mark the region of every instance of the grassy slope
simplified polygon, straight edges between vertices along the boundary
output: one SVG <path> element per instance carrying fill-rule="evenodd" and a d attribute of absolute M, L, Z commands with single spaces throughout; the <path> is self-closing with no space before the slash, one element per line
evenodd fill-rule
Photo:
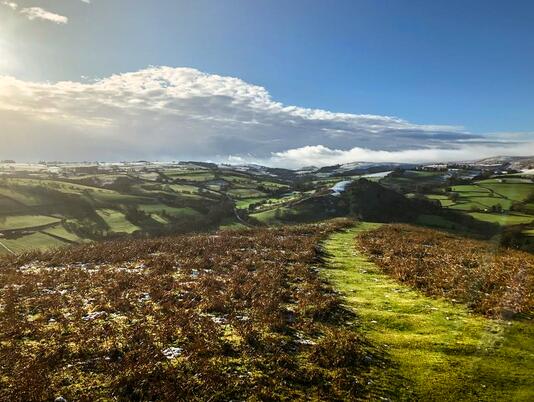
<path fill-rule="evenodd" d="M 354 248 L 354 237 L 360 232 L 377 226 L 372 224 L 360 224 L 357 228 L 333 235 L 325 244 L 327 251 L 332 254 L 330 268 L 323 271 L 324 277 L 331 281 L 337 289 L 344 293 L 347 303 L 359 313 L 362 327 L 370 339 L 385 347 L 397 365 L 391 368 L 388 377 L 402 376 L 407 379 L 408 388 L 395 390 L 399 399 L 444 400 L 532 400 L 534 396 L 531 374 L 534 370 L 534 326 L 528 323 L 495 321 L 470 314 L 464 307 L 441 300 L 426 297 L 419 292 L 402 285 L 385 275 Z M 381 386 L 391 387 L 386 383 Z"/>
<path fill-rule="evenodd" d="M 178 208 L 180 207 L 171 207 L 164 204 L 142 204 L 138 206 L 139 211 L 140 210 L 150 214 L 154 214 L 164 212 L 170 215 L 177 217 L 181 216 L 190 217 L 198 217 L 202 215 L 192 208 L 186 207 Z"/>
<path fill-rule="evenodd" d="M 534 215 L 529 215 L 517 213 L 511 214 L 501 214 L 481 213 L 475 212 L 469 214 L 478 220 L 484 221 L 492 223 L 496 223 L 502 226 L 520 224 L 531 223 L 534 219 Z"/>
<path fill-rule="evenodd" d="M 52 217 L 48 216 L 36 215 L 20 215 L 16 216 L 9 216 L 0 218 L 0 230 L 10 230 L 25 229 L 29 228 L 42 226 L 50 224 L 59 222 L 59 219 Z"/>
<path fill-rule="evenodd" d="M 97 212 L 100 217 L 104 220 L 109 227 L 111 231 L 118 233 L 132 233 L 140 229 L 140 228 L 127 220 L 124 214 L 118 211 L 113 210 L 109 209 L 98 209 Z"/>
<path fill-rule="evenodd" d="M 43 233 L 47 233 L 67 240 L 73 242 L 80 243 L 85 241 L 75 234 L 70 232 L 66 230 L 64 226 L 60 224 L 48 229 L 44 230 Z"/>
<path fill-rule="evenodd" d="M 67 245 L 60 240 L 47 235 L 46 233 L 36 232 L 29 235 L 16 239 L 0 239 L 0 242 L 10 250 L 15 253 L 20 253 L 32 250 L 44 250 Z M 9 253 L 4 247 L 0 247 L 0 255 Z"/>

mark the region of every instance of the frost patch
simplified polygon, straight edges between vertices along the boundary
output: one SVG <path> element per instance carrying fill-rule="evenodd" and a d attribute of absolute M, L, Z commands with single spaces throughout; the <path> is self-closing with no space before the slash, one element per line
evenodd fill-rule
<path fill-rule="evenodd" d="M 183 349 L 179 347 L 171 347 L 164 349 L 162 352 L 167 359 L 171 360 L 177 358 L 183 353 Z"/>
<path fill-rule="evenodd" d="M 94 320 L 98 318 L 106 316 L 108 314 L 104 311 L 97 311 L 88 314 L 82 317 L 83 320 L 88 321 Z"/>

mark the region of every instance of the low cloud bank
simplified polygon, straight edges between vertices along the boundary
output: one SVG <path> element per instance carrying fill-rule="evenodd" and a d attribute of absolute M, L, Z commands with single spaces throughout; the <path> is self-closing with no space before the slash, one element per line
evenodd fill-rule
<path fill-rule="evenodd" d="M 247 83 L 237 78 L 208 74 L 189 68 L 151 67 L 143 70 L 90 81 L 45 83 L 23 81 L 12 77 L 0 77 L 0 157 L 27 160 L 113 160 L 150 159 L 154 160 L 205 159 L 224 161 L 261 161 L 270 165 L 296 167 L 307 165 L 324 165 L 364 160 L 373 161 L 424 162 L 438 160 L 474 159 L 497 154 L 533 154 L 533 143 L 508 136 L 482 136 L 469 133 L 463 127 L 413 123 L 396 117 L 373 115 L 340 113 L 283 104 L 272 99 L 266 88 Z"/>

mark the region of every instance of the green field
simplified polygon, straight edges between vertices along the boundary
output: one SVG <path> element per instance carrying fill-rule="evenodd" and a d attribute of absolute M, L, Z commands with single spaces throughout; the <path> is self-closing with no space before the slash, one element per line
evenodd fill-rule
<path fill-rule="evenodd" d="M 530 215 L 520 214 L 516 213 L 512 214 L 500 214 L 482 213 L 474 212 L 469 214 L 478 220 L 492 223 L 496 223 L 502 226 L 511 225 L 530 223 L 534 221 L 534 216 Z"/>
<path fill-rule="evenodd" d="M 26 207 L 15 201 L 11 199 L 0 196 L 0 210 L 2 214 L 15 214 L 19 212 L 21 212 L 27 209 Z"/>
<path fill-rule="evenodd" d="M 80 243 L 85 241 L 75 234 L 68 231 L 63 225 L 59 224 L 47 229 L 42 231 L 43 233 L 48 234 L 59 237 L 66 240 L 71 242 Z"/>
<path fill-rule="evenodd" d="M 85 192 L 112 193 L 114 192 L 111 190 L 94 187 L 78 184 L 66 182 L 52 180 L 40 179 L 15 179 L 11 181 L 12 183 L 30 187 L 34 187 L 39 186 L 57 190 L 64 193 L 77 194 L 81 194 Z"/>
<path fill-rule="evenodd" d="M 227 192 L 228 195 L 234 198 L 240 199 L 249 198 L 255 198 L 264 197 L 267 195 L 266 194 L 260 191 L 255 189 L 241 188 L 235 188 L 237 189 L 232 189 L 228 191 Z"/>
<path fill-rule="evenodd" d="M 490 179 L 478 182 L 472 185 L 462 185 L 452 186 L 451 190 L 458 194 L 458 199 L 454 202 L 447 202 L 441 205 L 457 210 L 469 212 L 478 210 L 486 212 L 490 212 L 491 208 L 499 207 L 506 211 L 510 210 L 514 202 L 525 200 L 534 190 L 534 186 L 531 184 L 520 183 L 512 184 L 505 184 L 501 183 L 495 179 Z M 510 218 L 508 224 L 514 224 L 510 222 L 518 222 L 517 218 Z M 491 221 L 490 218 L 480 220 Z M 429 198 L 434 198 L 430 194 Z M 479 215 L 475 215 L 478 220 Z M 506 222 L 505 219 L 500 221 Z"/>
<path fill-rule="evenodd" d="M 419 215 L 416 222 L 417 224 L 425 226 L 442 228 L 449 229 L 453 229 L 458 230 L 462 228 L 461 226 L 456 223 L 450 221 L 440 216 L 434 215 Z"/>
<path fill-rule="evenodd" d="M 196 173 L 189 172 L 171 173 L 166 173 L 166 175 L 174 179 L 184 180 L 196 182 L 203 182 L 215 179 L 215 175 L 210 172 L 203 171 Z"/>
<path fill-rule="evenodd" d="M 179 192 L 185 192 L 198 193 L 199 189 L 198 187 L 190 185 L 174 184 L 168 186 L 172 191 Z"/>
<path fill-rule="evenodd" d="M 526 199 L 531 195 L 534 194 L 534 188 L 533 184 L 518 184 L 496 183 L 487 183 L 483 182 L 479 182 L 480 187 L 487 189 L 494 192 L 494 193 L 514 201 L 522 201 Z"/>
<path fill-rule="evenodd" d="M 286 190 L 290 188 L 287 184 L 283 184 L 275 182 L 269 181 L 259 181 L 260 185 L 268 189 L 273 189 L 277 190 L 284 189 Z"/>
<path fill-rule="evenodd" d="M 15 253 L 20 253 L 33 250 L 45 250 L 50 248 L 66 246 L 66 243 L 43 233 L 38 232 L 15 239 L 0 239 L 0 243 L 1 243 Z M 8 252 L 5 248 L 0 246 L 0 254 L 5 254 Z"/>
<path fill-rule="evenodd" d="M 475 196 L 480 195 L 480 193 L 491 193 L 488 189 L 481 187 L 477 185 L 458 185 L 450 187 L 452 191 L 461 193 L 465 193 L 465 197 L 470 195 Z"/>
<path fill-rule="evenodd" d="M 223 195 L 202 187 L 201 181 L 215 178 L 215 173 L 209 170 L 192 167 L 185 169 L 177 169 L 174 173 L 182 175 L 181 180 L 191 179 L 191 183 L 174 183 L 166 176 L 155 172 L 145 171 L 127 174 L 83 174 L 61 179 L 50 178 L 46 171 L 28 179 L 27 173 L 0 178 L 0 230 L 30 230 L 23 238 L 11 239 L 10 243 L 13 249 L 24 250 L 33 243 L 40 248 L 48 243 L 55 247 L 57 239 L 67 242 L 82 242 L 119 234 L 127 235 L 137 231 L 156 234 L 169 231 L 165 225 L 172 225 L 172 230 L 192 230 L 194 225 L 202 229 L 216 225 L 201 217 L 212 209 L 219 208 L 218 201 Z M 59 225 L 48 229 L 46 237 L 37 234 L 35 238 L 26 239 L 33 228 L 61 221 L 69 222 L 69 230 Z M 140 215 L 135 218 L 136 224 L 129 222 L 122 211 L 128 210 L 134 211 L 138 209 L 149 214 L 149 219 Z M 254 188 L 236 190 L 245 194 L 257 194 Z M 222 212 L 217 212 L 213 218 L 222 219 Z M 228 215 L 232 212 L 229 205 L 225 205 Z M 57 236 L 56 240 L 49 241 L 53 236 Z"/>
<path fill-rule="evenodd" d="M 0 187 L 0 196 L 11 199 L 17 203 L 22 204 L 22 206 L 37 206 L 41 204 L 41 200 L 37 197 L 33 195 L 29 194 L 25 194 L 25 193 L 21 191 L 15 190 L 9 187 Z"/>
<path fill-rule="evenodd" d="M 293 208 L 279 207 L 277 208 L 266 211 L 253 214 L 249 215 L 252 217 L 265 224 L 272 225 L 281 224 L 280 216 L 288 216 L 295 215 L 296 211 Z"/>
<path fill-rule="evenodd" d="M 8 216 L 0 217 L 0 230 L 13 230 L 26 229 L 30 228 L 43 226 L 59 222 L 61 220 L 55 217 L 36 215 L 17 215 L 13 216 Z"/>
<path fill-rule="evenodd" d="M 197 217 L 201 215 L 198 211 L 188 207 L 183 208 L 171 207 L 164 204 L 141 204 L 138 208 L 142 211 L 151 214 L 158 214 L 165 213 L 172 216 L 179 217 Z"/>
<path fill-rule="evenodd" d="M 268 200 L 269 199 L 264 197 L 260 197 L 258 198 L 245 198 L 237 200 L 236 201 L 236 207 L 242 209 L 246 209 L 248 208 L 250 204 L 257 203 Z"/>
<path fill-rule="evenodd" d="M 295 192 L 288 195 L 282 196 L 278 198 L 261 197 L 257 198 L 252 198 L 236 199 L 236 208 L 247 209 L 250 204 L 261 203 L 258 209 L 269 209 L 274 208 L 278 205 L 287 203 L 298 200 L 303 197 L 307 195 L 306 193 Z"/>
<path fill-rule="evenodd" d="M 433 194 L 430 194 L 426 195 L 426 197 L 431 200 L 438 200 L 440 203 L 442 207 L 448 207 L 454 205 L 454 202 L 444 195 Z"/>
<path fill-rule="evenodd" d="M 141 228 L 133 224 L 126 219 L 125 215 L 121 212 L 110 209 L 98 209 L 97 212 L 100 217 L 104 220 L 111 231 L 117 233 L 126 233 L 130 234 L 136 231 L 141 229 Z"/>

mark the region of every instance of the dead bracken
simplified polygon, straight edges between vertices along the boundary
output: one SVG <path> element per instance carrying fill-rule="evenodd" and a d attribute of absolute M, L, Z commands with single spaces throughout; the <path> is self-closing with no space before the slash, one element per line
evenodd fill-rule
<path fill-rule="evenodd" d="M 361 234 L 358 238 L 358 246 L 387 273 L 402 281 L 420 289 L 429 295 L 444 297 L 454 303 L 465 303 L 474 311 L 488 316 L 505 318 L 518 317 L 531 318 L 534 310 L 534 255 L 517 250 L 497 247 L 491 242 L 475 240 L 435 230 L 405 225 L 385 225 L 378 229 Z"/>
<path fill-rule="evenodd" d="M 347 321 L 354 320 L 353 315 L 341 307 L 341 299 L 319 278 L 317 270 L 323 257 L 319 243 L 326 235 L 349 225 L 348 220 L 323 224 L 219 233 L 215 236 L 197 235 L 100 243 L 54 251 L 6 257 L 0 261 L 0 306 L 0 400 L 52 400 L 60 394 L 67 400 L 243 400 L 253 396 L 262 399 L 305 399 L 312 394 L 318 399 L 370 398 L 366 379 L 369 372 L 369 357 L 374 351 Z"/>

